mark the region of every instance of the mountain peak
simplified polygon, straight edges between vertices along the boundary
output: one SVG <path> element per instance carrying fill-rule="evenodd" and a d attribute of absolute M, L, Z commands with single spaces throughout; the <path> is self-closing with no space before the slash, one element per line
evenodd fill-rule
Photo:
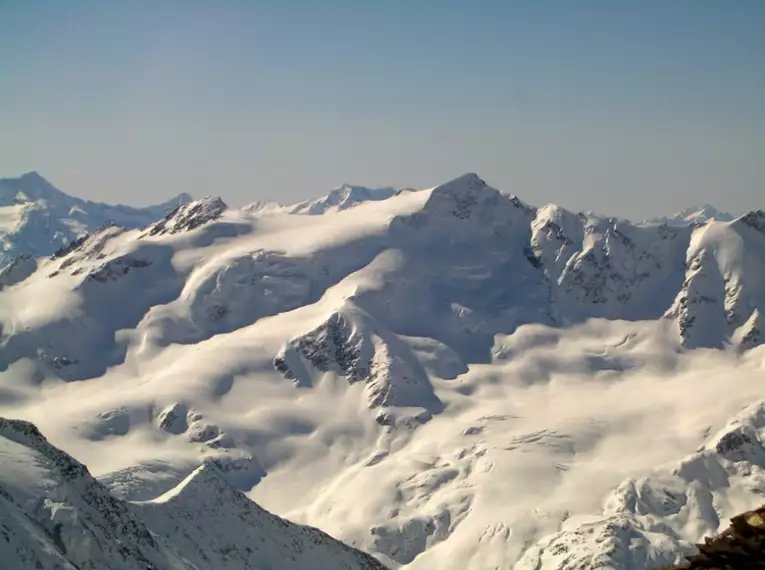
<path fill-rule="evenodd" d="M 201 199 L 180 205 L 161 220 L 153 224 L 148 230 L 148 235 L 172 234 L 192 230 L 218 218 L 229 206 L 219 197 L 208 196 Z"/>
<path fill-rule="evenodd" d="M 0 178 L 0 237 L 3 242 L 0 252 L 0 268 L 16 257 L 26 255 L 34 257 L 48 256 L 107 224 L 113 224 L 126 229 L 144 227 L 163 217 L 176 208 L 193 201 L 190 195 L 183 193 L 162 204 L 142 208 L 120 205 L 112 205 L 85 200 L 67 194 L 58 189 L 36 171 L 31 171 L 14 178 Z"/>
<path fill-rule="evenodd" d="M 453 179 L 439 186 L 440 187 L 462 186 L 475 187 L 482 187 L 487 186 L 486 182 L 475 172 L 468 172 Z"/>
<path fill-rule="evenodd" d="M 664 224 L 672 226 L 678 226 L 699 225 L 711 221 L 727 222 L 733 220 L 734 216 L 726 212 L 722 212 L 710 204 L 704 204 L 699 206 L 692 206 L 677 212 L 671 216 L 652 218 L 641 223 L 643 225 L 655 225 Z"/>
<path fill-rule="evenodd" d="M 45 178 L 35 171 L 30 171 L 16 178 L 4 178 L 0 179 L 0 206 L 8 205 L 30 201 L 45 200 L 58 200 L 69 198 L 68 196 L 56 188 Z"/>
<path fill-rule="evenodd" d="M 174 488 L 157 498 L 153 502 L 164 503 L 175 501 L 188 501 L 198 497 L 210 496 L 212 490 L 214 496 L 221 498 L 227 495 L 229 499 L 239 493 L 229 483 L 218 467 L 212 461 L 206 461 L 199 466 Z"/>
<path fill-rule="evenodd" d="M 36 171 L 32 170 L 21 175 L 18 179 L 22 180 L 40 182 L 44 182 L 49 184 L 49 181 Z"/>
<path fill-rule="evenodd" d="M 189 194 L 184 192 L 180 193 L 166 203 L 175 203 L 181 205 L 189 203 L 195 199 Z"/>
<path fill-rule="evenodd" d="M 348 209 L 365 202 L 385 200 L 397 194 L 397 189 L 390 187 L 372 188 L 344 183 L 320 198 L 299 203 L 290 210 L 292 214 L 318 215 L 333 211 L 340 211 Z"/>

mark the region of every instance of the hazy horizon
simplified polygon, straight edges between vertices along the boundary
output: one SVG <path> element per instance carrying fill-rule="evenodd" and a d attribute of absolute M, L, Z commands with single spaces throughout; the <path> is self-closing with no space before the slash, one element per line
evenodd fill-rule
<path fill-rule="evenodd" d="M 765 179 L 765 4 L 757 1 L 599 2 L 540 4 L 533 2 L 388 2 L 384 3 L 230 2 L 100 3 L 88 0 L 41 2 L 0 4 L 0 125 L 0 179 L 35 170 L 64 192 L 86 199 L 140 205 L 159 202 L 179 193 L 219 195 L 234 205 L 266 199 L 291 203 L 320 195 L 345 182 L 367 186 L 429 187 L 470 171 L 479 173 L 490 184 L 535 205 L 553 202 L 574 210 L 590 210 L 632 218 L 651 217 L 706 203 L 734 214 L 761 207 Z"/>

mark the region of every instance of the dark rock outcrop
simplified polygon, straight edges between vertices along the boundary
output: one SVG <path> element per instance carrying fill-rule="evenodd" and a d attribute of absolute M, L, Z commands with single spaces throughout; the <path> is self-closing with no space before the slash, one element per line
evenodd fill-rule
<path fill-rule="evenodd" d="M 664 567 L 660 570 L 765 570 L 765 506 L 743 513 L 731 519 L 731 524 L 729 528 L 717 536 L 706 538 L 703 544 L 697 545 L 699 553 L 688 556 L 686 562 L 678 565 Z"/>

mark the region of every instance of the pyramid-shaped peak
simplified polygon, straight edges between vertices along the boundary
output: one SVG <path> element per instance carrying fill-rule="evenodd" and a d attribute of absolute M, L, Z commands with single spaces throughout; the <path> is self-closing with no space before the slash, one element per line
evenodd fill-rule
<path fill-rule="evenodd" d="M 149 227 L 148 235 L 174 234 L 185 231 L 190 231 L 219 218 L 228 207 L 226 203 L 219 197 L 212 197 L 208 196 L 179 206 L 163 219 Z"/>
<path fill-rule="evenodd" d="M 455 178 L 439 186 L 439 188 L 450 187 L 457 187 L 480 188 L 488 186 L 486 183 L 477 173 L 469 172 Z"/>
<path fill-rule="evenodd" d="M 59 190 L 36 171 L 30 171 L 16 178 L 4 178 L 0 179 L 0 193 L 3 197 L 5 202 L 9 200 L 22 202 L 27 201 L 46 200 L 50 201 L 77 200 Z"/>
<path fill-rule="evenodd" d="M 36 171 L 32 170 L 23 174 L 18 179 L 31 182 L 40 182 L 49 183 L 48 180 Z"/>
<path fill-rule="evenodd" d="M 518 223 L 534 214 L 535 209 L 519 200 L 516 196 L 509 194 L 502 194 L 495 188 L 487 184 L 477 173 L 469 172 L 432 189 L 430 196 L 425 205 L 424 210 L 430 212 L 462 219 L 474 218 L 484 223 L 497 223 L 501 225 L 514 220 Z"/>
<path fill-rule="evenodd" d="M 488 186 L 484 180 L 474 173 L 467 173 L 433 188 L 433 197 L 442 196 L 459 197 L 476 196 L 482 194 L 498 194 L 497 190 Z"/>
<path fill-rule="evenodd" d="M 173 202 L 182 205 L 192 202 L 194 199 L 189 193 L 183 192 L 173 198 L 168 202 Z"/>

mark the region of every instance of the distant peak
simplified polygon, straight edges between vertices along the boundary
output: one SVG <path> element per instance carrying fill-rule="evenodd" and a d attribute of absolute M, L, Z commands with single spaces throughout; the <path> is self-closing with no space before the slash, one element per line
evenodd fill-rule
<path fill-rule="evenodd" d="M 323 214 L 330 210 L 339 211 L 353 207 L 361 203 L 385 200 L 395 195 L 398 191 L 393 187 L 372 188 L 344 183 L 320 198 L 300 203 L 295 206 L 289 211 L 294 214 L 314 215 Z"/>
<path fill-rule="evenodd" d="M 486 182 L 475 172 L 469 172 L 457 177 L 446 184 L 465 184 L 472 185 L 485 186 Z"/>
<path fill-rule="evenodd" d="M 30 171 L 23 174 L 18 178 L 21 180 L 32 180 L 43 181 L 48 183 L 47 179 L 46 179 L 36 171 Z"/>
<path fill-rule="evenodd" d="M 186 193 L 181 193 L 176 196 L 168 201 L 167 204 L 173 204 L 179 206 L 187 204 L 193 202 L 194 198 L 190 194 Z"/>
<path fill-rule="evenodd" d="M 485 181 L 479 177 L 476 173 L 466 173 L 449 181 L 439 185 L 433 189 L 434 194 L 460 194 L 466 192 L 480 191 L 489 188 Z"/>
<path fill-rule="evenodd" d="M 652 218 L 639 223 L 638 225 L 645 225 L 664 224 L 672 226 L 680 226 L 701 225 L 711 221 L 724 222 L 728 222 L 733 220 L 734 216 L 726 212 L 722 212 L 715 207 L 709 204 L 703 204 L 686 208 L 668 217 L 662 217 Z"/>

